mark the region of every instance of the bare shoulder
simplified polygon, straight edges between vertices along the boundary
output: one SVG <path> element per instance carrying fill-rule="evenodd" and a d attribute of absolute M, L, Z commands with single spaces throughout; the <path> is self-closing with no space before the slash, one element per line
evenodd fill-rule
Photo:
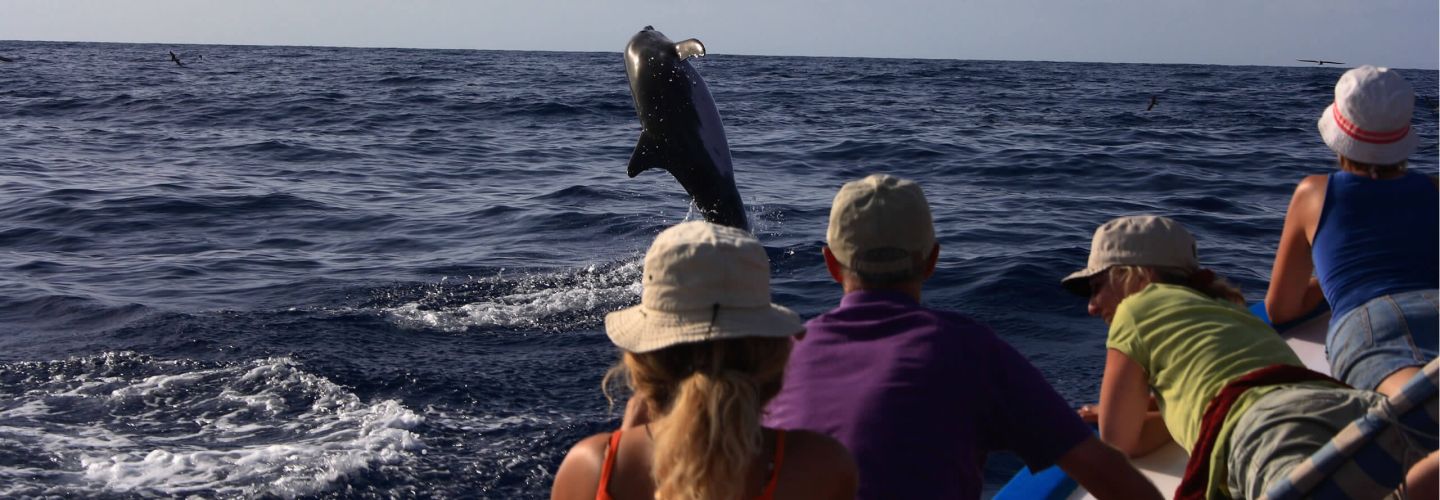
<path fill-rule="evenodd" d="M 604 456 L 611 433 L 602 433 L 590 436 L 576 443 L 569 451 L 566 456 L 565 461 L 568 462 L 573 459 L 577 461 L 588 462 L 593 462 L 597 471 L 604 460 Z"/>
<path fill-rule="evenodd" d="M 1329 176 L 1324 174 L 1318 174 L 1314 175 L 1309 175 L 1305 177 L 1300 181 L 1295 190 L 1296 196 L 1300 196 L 1302 193 L 1307 194 L 1316 193 L 1323 194 L 1328 183 Z"/>
<path fill-rule="evenodd" d="M 578 442 L 568 452 L 556 472 L 551 494 L 551 499 L 586 498 L 593 498 L 600 482 L 600 477 L 610 433 L 593 435 Z"/>

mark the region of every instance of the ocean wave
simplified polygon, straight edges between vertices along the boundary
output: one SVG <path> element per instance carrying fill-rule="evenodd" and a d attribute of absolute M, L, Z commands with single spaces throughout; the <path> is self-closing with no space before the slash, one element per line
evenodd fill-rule
<path fill-rule="evenodd" d="M 405 86 L 412 86 L 435 85 L 454 82 L 448 78 L 440 78 L 421 75 L 408 75 L 404 76 L 396 75 L 394 76 L 387 76 L 371 82 L 376 85 L 404 87 Z"/>
<path fill-rule="evenodd" d="M 641 254 L 663 227 L 700 218 L 674 176 L 658 170 L 630 179 L 623 172 L 639 131 L 622 64 L 616 53 L 581 53 L 59 43 L 0 41 L 0 51 L 28 57 L 0 78 L 0 218 L 0 363 L 0 376 L 0 420 L 0 496 L 154 497 L 165 496 L 543 497 L 568 446 L 618 423 L 596 387 L 617 353 L 602 333 L 604 314 L 637 302 Z M 1092 400 L 1103 355 L 1103 326 L 1055 282 L 1084 263 L 1093 228 L 1119 214 L 1157 213 L 1175 216 L 1200 237 L 1202 262 L 1261 294 L 1290 193 L 1302 175 L 1334 171 L 1334 156 L 1314 132 L 1314 121 L 1332 95 L 1339 69 L 741 56 L 718 54 L 692 62 L 712 91 L 733 152 L 735 181 L 772 265 L 772 299 L 809 317 L 834 307 L 841 295 L 820 256 L 830 204 L 841 183 L 880 171 L 916 180 L 930 201 L 943 252 L 924 303 L 982 318 L 1026 355 L 1072 401 Z M 1410 168 L 1433 175 L 1437 164 L 1436 110 L 1418 102 L 1413 126 L 1422 142 Z M 1435 89 L 1436 71 L 1405 71 L 1416 89 Z M 180 69 L 164 57 L 170 49 L 205 61 Z M 987 477 L 1008 477 L 1018 463 L 987 468 Z"/>
<path fill-rule="evenodd" d="M 294 497 L 324 492 L 346 477 L 378 465 L 401 463 L 426 447 L 413 431 L 424 419 L 395 401 L 364 402 L 342 387 L 302 369 L 296 361 L 282 357 L 227 364 L 163 360 L 129 352 L 108 353 L 53 362 L 29 362 L 0 365 L 0 436 L 35 458 L 17 467 L 0 465 L 0 477 L 20 477 L 36 468 L 65 478 L 64 494 L 138 493 L 144 495 L 269 496 Z M 0 496 L 26 496 L 56 489 L 25 482 L 0 482 Z"/>

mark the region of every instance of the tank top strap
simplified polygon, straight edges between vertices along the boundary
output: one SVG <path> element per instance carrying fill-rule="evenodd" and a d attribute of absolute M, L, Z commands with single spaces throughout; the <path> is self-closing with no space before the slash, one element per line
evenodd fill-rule
<path fill-rule="evenodd" d="M 621 429 L 611 433 L 602 467 L 600 481 L 596 495 L 596 500 L 613 500 L 608 491 L 608 483 L 611 475 L 622 433 Z"/>
<path fill-rule="evenodd" d="M 761 495 L 757 497 L 757 500 L 773 500 L 775 491 L 782 466 L 784 457 L 785 441 L 786 430 L 776 429 L 776 443 L 775 454 L 772 461 L 771 475 L 768 482 Z"/>

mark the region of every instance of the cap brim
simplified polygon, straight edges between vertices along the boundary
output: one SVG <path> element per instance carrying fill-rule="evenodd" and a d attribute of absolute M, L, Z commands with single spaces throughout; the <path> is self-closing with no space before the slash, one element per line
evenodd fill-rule
<path fill-rule="evenodd" d="M 1359 162 L 1375 165 L 1391 165 L 1406 160 L 1418 147 L 1419 139 L 1413 126 L 1404 138 L 1394 142 L 1382 144 L 1360 141 L 1345 133 L 1336 122 L 1333 115 L 1334 109 L 1333 104 L 1324 110 L 1317 124 L 1322 139 L 1336 153 Z"/>
<path fill-rule="evenodd" d="M 789 337 L 801 333 L 804 328 L 797 314 L 785 307 L 773 303 L 767 306 L 747 308 L 722 306 L 718 311 L 707 309 L 676 312 L 652 310 L 639 305 L 606 314 L 605 327 L 608 336 L 617 347 L 633 353 L 644 353 L 679 344 L 722 339 L 750 337 Z"/>
<path fill-rule="evenodd" d="M 1097 268 L 1086 268 L 1073 273 L 1062 279 L 1061 284 L 1066 290 L 1076 295 L 1088 298 L 1091 294 L 1090 278 L 1108 269 L 1102 266 Z"/>

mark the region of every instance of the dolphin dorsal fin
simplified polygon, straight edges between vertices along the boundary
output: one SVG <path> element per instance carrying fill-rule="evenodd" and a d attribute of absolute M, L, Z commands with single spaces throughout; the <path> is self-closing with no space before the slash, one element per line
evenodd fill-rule
<path fill-rule="evenodd" d="M 692 38 L 677 43 L 674 45 L 677 54 L 682 61 L 693 57 L 698 57 L 706 55 L 705 46 L 697 39 Z"/>

